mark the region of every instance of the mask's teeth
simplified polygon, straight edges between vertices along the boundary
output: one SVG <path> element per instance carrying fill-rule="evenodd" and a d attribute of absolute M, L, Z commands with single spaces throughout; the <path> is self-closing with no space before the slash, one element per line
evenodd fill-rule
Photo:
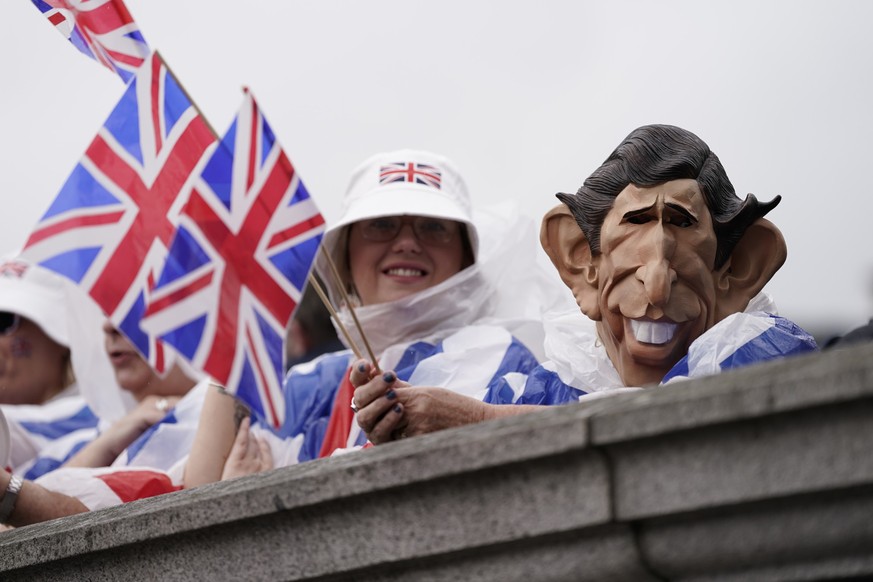
<path fill-rule="evenodd" d="M 631 320 L 631 330 L 637 342 L 659 345 L 665 344 L 672 340 L 678 324 L 673 323 Z"/>

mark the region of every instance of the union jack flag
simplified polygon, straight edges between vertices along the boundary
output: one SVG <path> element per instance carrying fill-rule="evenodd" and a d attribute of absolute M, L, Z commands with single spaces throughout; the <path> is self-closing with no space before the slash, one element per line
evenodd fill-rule
<path fill-rule="evenodd" d="M 406 182 L 424 185 L 437 189 L 441 189 L 441 171 L 435 167 L 427 164 L 411 162 L 397 162 L 382 166 L 380 170 L 380 185 L 398 182 Z"/>
<path fill-rule="evenodd" d="M 28 264 L 20 261 L 12 260 L 8 260 L 0 263 L 0 276 L 7 277 L 22 278 L 26 272 L 29 266 Z"/>
<path fill-rule="evenodd" d="M 155 273 L 159 272 L 174 232 L 184 197 L 216 137 L 156 52 L 138 71 L 121 98 L 25 244 L 22 256 L 67 277 L 80 285 L 159 370 L 163 368 L 160 351 L 138 326 Z"/>
<path fill-rule="evenodd" d="M 33 4 L 40 10 L 62 35 L 70 41 L 79 51 L 97 61 L 116 73 L 127 83 L 133 76 L 137 68 L 147 59 L 151 52 L 137 25 L 122 0 L 32 0 Z"/>
<path fill-rule="evenodd" d="M 269 424 L 279 428 L 285 412 L 282 390 L 283 366 L 283 341 L 286 325 L 301 296 L 324 229 L 324 221 L 250 93 L 247 92 L 239 114 L 205 166 L 182 213 L 178 231 L 171 246 L 165 267 L 153 290 L 142 326 L 233 392 Z"/>

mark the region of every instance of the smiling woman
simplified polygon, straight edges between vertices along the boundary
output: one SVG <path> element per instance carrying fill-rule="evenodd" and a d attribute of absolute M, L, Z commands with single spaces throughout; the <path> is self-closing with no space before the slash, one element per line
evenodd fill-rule
<path fill-rule="evenodd" d="M 472 263 L 466 232 L 459 222 L 424 216 L 388 216 L 357 222 L 350 226 L 348 237 L 348 250 L 350 273 L 354 291 L 363 306 L 395 300 L 442 282 Z"/>
<path fill-rule="evenodd" d="M 349 351 L 331 354 L 292 368 L 285 381 L 286 419 L 276 439 L 255 424 L 253 430 L 264 441 L 252 437 L 244 424 L 234 445 L 233 402 L 217 393 L 211 393 L 203 410 L 226 419 L 219 435 L 215 415 L 202 422 L 186 473 L 186 487 L 277 465 L 286 465 L 330 455 L 336 450 L 363 445 L 370 436 L 375 443 L 425 432 L 407 421 L 405 410 L 424 407 L 438 391 L 476 402 L 520 403 L 528 396 L 505 381 L 506 374 L 530 372 L 538 362 L 529 349 L 509 331 L 502 320 L 488 319 L 501 295 L 487 280 L 479 260 L 479 233 L 472 219 L 472 206 L 464 180 L 449 159 L 428 152 L 405 150 L 373 155 L 353 173 L 344 199 L 343 216 L 324 233 L 323 247 L 337 265 L 341 281 L 334 279 L 323 255 L 316 263 L 341 321 L 359 347 L 363 345 L 343 297 L 355 304 L 356 314 L 381 367 L 400 380 L 395 390 L 386 390 L 358 410 L 351 407 L 354 388 L 349 378 L 353 356 Z M 453 414 L 452 400 L 439 412 Z"/>

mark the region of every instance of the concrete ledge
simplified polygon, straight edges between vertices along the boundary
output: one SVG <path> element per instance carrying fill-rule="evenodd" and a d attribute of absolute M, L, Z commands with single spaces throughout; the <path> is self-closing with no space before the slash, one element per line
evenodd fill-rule
<path fill-rule="evenodd" d="M 873 446 L 873 345 L 790 360 L 634 394 L 627 394 L 403 441 L 365 451 L 0 533 L 0 577 L 4 580 L 133 579 L 440 580 L 784 580 L 873 576 Z"/>

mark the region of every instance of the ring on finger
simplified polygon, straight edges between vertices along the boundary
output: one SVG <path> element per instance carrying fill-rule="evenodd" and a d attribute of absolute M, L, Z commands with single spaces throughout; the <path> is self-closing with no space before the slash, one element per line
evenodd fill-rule
<path fill-rule="evenodd" d="M 155 403 L 155 407 L 158 411 L 162 412 L 166 412 L 169 407 L 169 402 L 167 398 L 159 398 Z"/>
<path fill-rule="evenodd" d="M 360 409 L 356 404 L 354 398 L 355 397 L 352 397 L 350 405 L 350 408 L 354 411 L 352 412 L 357 413 Z"/>

